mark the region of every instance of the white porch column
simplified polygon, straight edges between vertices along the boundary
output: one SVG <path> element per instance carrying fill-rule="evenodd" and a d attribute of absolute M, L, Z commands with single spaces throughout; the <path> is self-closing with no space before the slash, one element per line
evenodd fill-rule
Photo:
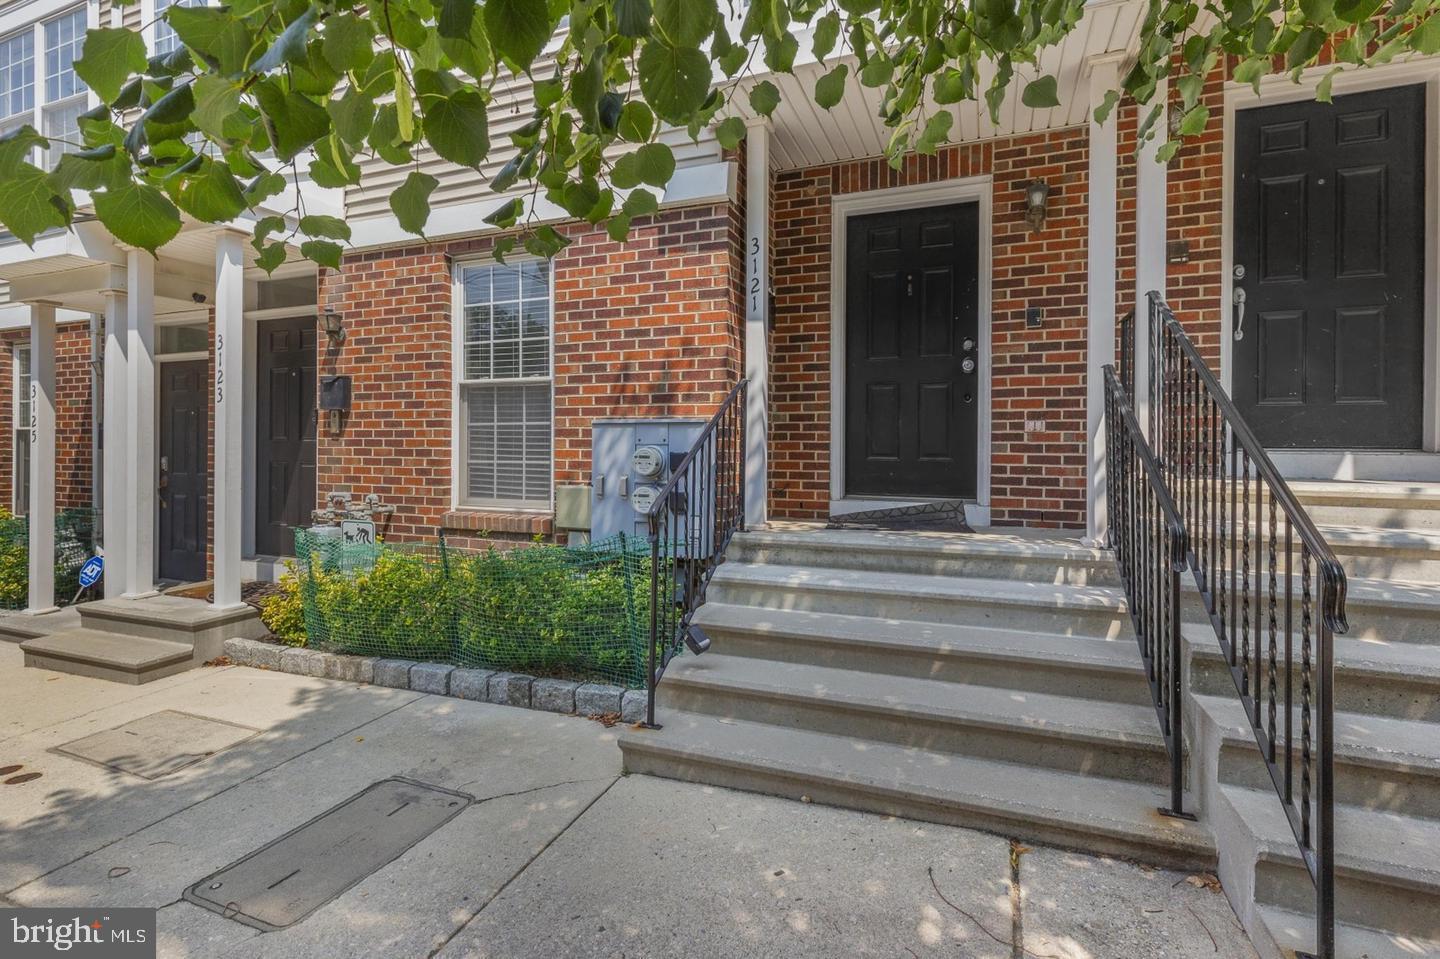
<path fill-rule="evenodd" d="M 136 596 L 152 593 L 155 587 L 156 555 L 155 551 L 157 486 L 155 325 L 154 320 L 154 259 L 148 251 L 131 249 L 127 253 L 127 380 L 126 405 L 129 442 L 126 463 L 130 477 L 126 538 L 130 546 L 125 595 Z"/>
<path fill-rule="evenodd" d="M 1142 429 L 1149 430 L 1149 403 L 1148 292 L 1155 291 L 1165 295 L 1167 262 L 1167 167 L 1155 157 L 1164 140 L 1166 120 L 1163 111 L 1153 136 L 1141 149 L 1137 161 L 1136 190 L 1136 269 L 1134 341 L 1134 395 L 1131 400 Z M 1162 78 L 1155 94 L 1155 102 L 1166 103 L 1167 85 Z M 1142 107 L 1141 122 L 1146 113 Z"/>
<path fill-rule="evenodd" d="M 1090 120 L 1089 127 L 1088 214 L 1087 452 L 1087 538 L 1091 543 L 1103 544 L 1106 534 L 1106 499 L 1103 365 L 1115 362 L 1115 347 L 1117 166 L 1118 143 L 1115 110 L 1111 111 L 1104 124 L 1095 122 L 1093 110 L 1102 103 L 1106 92 L 1118 87 L 1118 54 L 1092 60 L 1089 81 Z"/>
<path fill-rule="evenodd" d="M 768 516 L 768 332 L 770 308 L 769 251 L 769 122 L 761 118 L 747 123 L 746 150 L 746 249 L 745 376 L 749 379 L 746 415 L 745 518 L 747 527 L 754 528 L 766 524 Z"/>
<path fill-rule="evenodd" d="M 114 288 L 103 291 L 105 298 L 102 431 L 103 539 L 105 554 L 104 595 L 108 600 L 123 595 L 129 587 L 129 565 L 133 558 L 133 545 L 130 539 L 130 505 L 133 501 L 132 472 L 129 458 L 133 429 L 128 415 L 129 371 L 128 367 L 129 329 L 127 298 L 123 289 Z"/>
<path fill-rule="evenodd" d="M 56 447 L 55 358 L 56 336 L 55 303 L 43 301 L 29 303 L 31 374 L 29 392 L 30 422 L 26 425 L 30 432 L 28 543 L 28 584 L 27 613 L 43 613 L 55 610 L 55 477 Z"/>
<path fill-rule="evenodd" d="M 214 529 L 214 604 L 217 609 L 241 605 L 241 580 L 244 455 L 243 377 L 245 354 L 243 233 L 227 229 L 215 234 L 215 409 L 213 525 Z"/>

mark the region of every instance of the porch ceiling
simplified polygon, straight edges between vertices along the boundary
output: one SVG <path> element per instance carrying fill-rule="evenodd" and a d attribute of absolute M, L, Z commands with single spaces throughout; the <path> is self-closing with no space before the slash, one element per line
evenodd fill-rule
<path fill-rule="evenodd" d="M 1100 0 L 1088 4 L 1082 20 L 1062 43 L 1046 51 L 1037 70 L 1021 67 L 1000 111 L 1000 123 L 993 122 L 983 101 L 970 101 L 948 107 L 956 112 L 951 141 L 960 142 L 1074 126 L 1086 122 L 1088 105 L 1088 74 L 1091 57 L 1129 50 L 1141 21 L 1144 6 L 1132 0 Z M 763 74 L 781 90 L 782 102 L 771 117 L 771 164 L 775 170 L 795 169 L 881 155 L 890 135 L 879 116 L 883 90 L 863 87 L 852 73 L 842 103 L 828 111 L 813 103 L 814 82 L 839 61 L 832 57 L 828 63 L 807 62 L 796 66 L 794 75 Z M 1032 110 L 1019 102 L 1024 82 L 1047 72 L 1057 77 L 1060 107 Z M 746 95 L 733 97 L 736 115 L 753 119 Z M 982 67 L 982 90 L 993 75 L 993 67 Z M 801 37 L 801 50 L 810 53 L 810 39 Z"/>

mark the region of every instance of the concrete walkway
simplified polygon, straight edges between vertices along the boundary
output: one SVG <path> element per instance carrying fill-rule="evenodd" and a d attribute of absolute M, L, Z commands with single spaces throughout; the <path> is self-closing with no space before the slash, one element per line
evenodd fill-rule
<path fill-rule="evenodd" d="M 566 957 L 959 957 L 963 959 L 1146 959 L 1255 956 L 1223 896 L 1192 877 L 1056 850 L 1015 846 L 1002 837 L 637 776 L 622 777 L 614 732 L 590 720 L 237 667 L 204 668 L 135 688 L 22 667 L 18 647 L 0 642 L 0 767 L 22 766 L 0 780 L 0 905 L 158 907 L 161 955 L 175 957 L 475 957 L 555 959 Z M 388 776 L 400 776 L 473 795 L 476 801 L 442 827 L 298 923 L 266 934 L 182 900 L 183 890 Z M 258 734 L 151 780 L 56 751 L 59 746 L 167 710 L 250 727 Z M 12 786 L 2 780 L 37 771 L 40 777 Z"/>

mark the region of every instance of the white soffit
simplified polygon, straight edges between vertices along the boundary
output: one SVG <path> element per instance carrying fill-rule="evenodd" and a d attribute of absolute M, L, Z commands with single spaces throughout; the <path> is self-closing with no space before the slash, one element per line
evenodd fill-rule
<path fill-rule="evenodd" d="M 1020 65 L 1000 111 L 999 124 L 993 123 L 983 99 L 952 105 L 957 114 L 950 140 L 961 142 L 1075 126 L 1087 122 L 1089 62 L 1092 57 L 1130 50 L 1142 19 L 1143 7 L 1132 0 L 1102 0 L 1088 4 L 1083 18 L 1066 38 L 1043 53 L 1038 69 Z M 832 56 L 826 64 L 815 63 L 810 53 L 810 38 L 801 36 L 802 63 L 797 63 L 794 74 L 758 74 L 741 82 L 731 99 L 737 115 L 749 118 L 748 86 L 758 79 L 769 79 L 779 88 L 783 101 L 771 117 L 772 168 L 779 170 L 796 169 L 881 155 L 890 135 L 879 116 L 882 89 L 862 87 L 852 69 L 843 101 L 829 111 L 813 103 L 814 82 L 840 60 Z M 1047 73 L 1056 76 L 1061 104 L 1056 108 L 1032 109 L 1021 104 L 1020 95 L 1026 81 Z M 982 93 L 994 69 L 984 64 L 979 89 Z"/>

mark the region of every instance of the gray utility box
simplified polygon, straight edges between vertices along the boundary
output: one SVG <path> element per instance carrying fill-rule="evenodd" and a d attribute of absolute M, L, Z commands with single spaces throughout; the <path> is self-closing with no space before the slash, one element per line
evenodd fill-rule
<path fill-rule="evenodd" d="M 647 515 L 656 498 L 695 443 L 705 424 L 702 420 L 649 418 L 596 420 L 592 428 L 591 534 L 593 541 L 621 533 L 648 541 L 649 533 Z M 686 483 L 671 504 L 674 511 L 686 513 L 686 523 L 671 522 L 669 534 L 675 541 L 668 551 L 671 556 L 694 558 L 708 556 L 713 547 L 714 507 L 714 462 L 710 456 L 707 477 L 696 476 L 693 495 L 687 496 L 691 484 Z"/>

